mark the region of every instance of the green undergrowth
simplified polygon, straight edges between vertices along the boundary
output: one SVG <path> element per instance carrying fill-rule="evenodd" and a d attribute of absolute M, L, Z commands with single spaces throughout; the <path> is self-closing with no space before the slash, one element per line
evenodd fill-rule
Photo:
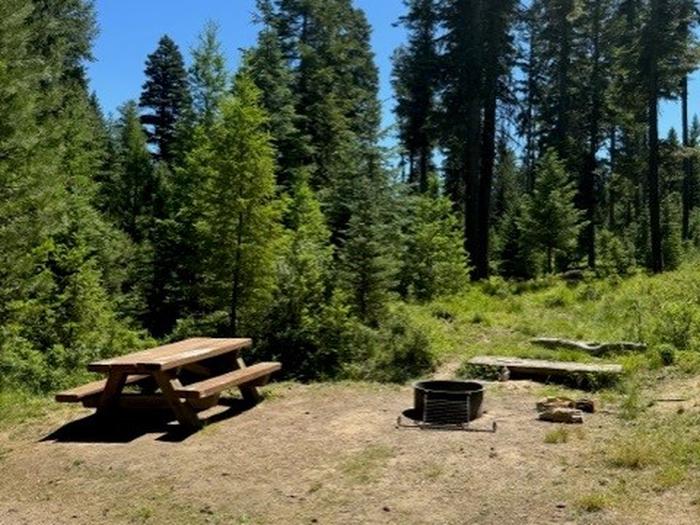
<path fill-rule="evenodd" d="M 400 306 L 410 317 L 412 324 L 428 337 L 432 351 L 440 361 L 459 359 L 465 361 L 476 355 L 495 355 L 583 362 L 610 362 L 622 364 L 627 374 L 631 376 L 669 366 L 677 373 L 689 374 L 700 372 L 700 266 L 696 260 L 685 263 L 679 270 L 656 276 L 640 273 L 626 278 L 612 277 L 605 279 L 590 276 L 575 284 L 556 277 L 521 283 L 506 282 L 498 277 L 471 287 L 464 293 L 425 304 L 411 304 Z M 634 341 L 647 343 L 647 351 L 619 353 L 596 357 L 582 351 L 544 349 L 529 343 L 533 337 L 554 337 L 590 341 Z"/>
<path fill-rule="evenodd" d="M 44 415 L 54 406 L 53 400 L 46 396 L 39 396 L 39 395 L 19 390 L 5 390 L 0 392 L 0 431 L 8 429 Z"/>

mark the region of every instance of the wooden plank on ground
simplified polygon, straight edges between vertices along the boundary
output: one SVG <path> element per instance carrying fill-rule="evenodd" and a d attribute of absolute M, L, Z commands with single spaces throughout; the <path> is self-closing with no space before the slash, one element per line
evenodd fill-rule
<path fill-rule="evenodd" d="M 60 392 L 56 394 L 55 399 L 58 402 L 79 402 L 86 398 L 102 393 L 107 383 L 106 379 L 100 380 L 76 387 L 72 389 Z M 131 375 L 126 378 L 125 384 L 132 384 L 147 379 L 149 375 Z"/>
<path fill-rule="evenodd" d="M 274 362 L 266 362 L 253 365 L 202 381 L 181 387 L 175 389 L 175 393 L 180 397 L 188 399 L 201 399 L 215 394 L 232 387 L 249 384 L 268 376 L 274 372 L 281 369 L 281 364 Z"/>
<path fill-rule="evenodd" d="M 499 369 L 506 367 L 512 374 L 539 376 L 564 376 L 574 374 L 615 375 L 622 373 L 623 369 L 621 365 L 556 361 L 528 359 L 509 357 L 487 356 L 477 356 L 469 360 L 468 364 L 479 366 L 491 367 Z"/>

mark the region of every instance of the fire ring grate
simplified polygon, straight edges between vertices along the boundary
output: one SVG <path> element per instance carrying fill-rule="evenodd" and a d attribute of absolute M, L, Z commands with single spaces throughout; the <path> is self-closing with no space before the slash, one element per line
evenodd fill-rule
<path fill-rule="evenodd" d="M 441 380 L 426 380 L 414 383 L 414 408 L 405 411 L 398 418 L 396 427 L 430 429 L 479 430 L 470 427 L 470 422 L 481 417 L 483 413 L 484 386 L 480 383 L 475 381 Z M 495 432 L 497 423 L 493 422 L 492 428 L 486 431 Z"/>

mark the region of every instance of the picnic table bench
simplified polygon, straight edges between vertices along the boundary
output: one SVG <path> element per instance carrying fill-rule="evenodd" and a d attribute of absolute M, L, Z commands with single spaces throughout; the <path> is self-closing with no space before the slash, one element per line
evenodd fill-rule
<path fill-rule="evenodd" d="M 272 373 L 281 369 L 281 364 L 276 362 L 265 362 L 247 366 L 240 355 L 241 350 L 251 347 L 252 341 L 246 338 L 225 339 L 213 338 L 192 338 L 185 340 L 117 357 L 93 362 L 88 365 L 88 370 L 106 374 L 106 379 L 93 382 L 56 394 L 55 399 L 59 402 L 74 403 L 81 402 L 84 406 L 97 409 L 98 413 L 107 413 L 115 409 L 150 408 L 166 408 L 171 410 L 180 424 L 192 428 L 199 428 L 203 425 L 196 412 L 217 405 L 221 392 L 234 387 L 238 387 L 244 399 L 251 403 L 258 403 L 260 396 L 257 388 L 267 383 Z M 137 388 L 138 392 L 123 392 L 128 384 Z"/>

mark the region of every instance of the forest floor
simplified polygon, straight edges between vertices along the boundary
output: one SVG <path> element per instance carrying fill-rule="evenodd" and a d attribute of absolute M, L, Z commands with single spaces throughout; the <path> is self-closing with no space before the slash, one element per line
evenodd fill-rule
<path fill-rule="evenodd" d="M 464 372 L 463 362 L 477 354 L 621 363 L 626 373 L 618 386 L 590 393 L 600 409 L 581 425 L 564 426 L 536 421 L 535 401 L 548 394 L 578 397 L 585 393 L 524 381 L 487 384 L 486 415 L 474 425 L 486 429 L 496 419 L 498 432 L 449 432 L 396 429 L 396 417 L 413 404 L 410 386 L 357 383 L 298 384 L 281 382 L 267 387 L 264 403 L 236 415 L 234 407 L 203 430 L 190 436 L 178 435 L 173 425 L 162 421 L 128 422 L 110 430 L 98 427 L 90 411 L 15 392 L 0 392 L 0 525 L 123 524 L 484 524 L 679 525 L 700 523 L 700 272 L 696 260 L 673 273 L 652 277 L 646 275 L 571 283 L 555 280 L 517 284 L 494 280 L 471 288 L 462 295 L 426 304 L 396 304 L 427 337 L 440 366 L 434 375 L 448 378 Z M 615 354 L 595 359 L 583 352 L 544 350 L 529 344 L 533 335 L 593 340 L 642 340 L 650 345 L 646 352 Z M 665 367 L 670 344 L 673 364 Z"/>
<path fill-rule="evenodd" d="M 663 379 L 652 395 L 670 397 L 683 391 L 684 403 L 658 403 L 644 411 L 644 417 L 626 421 L 619 400 L 596 397 L 602 409 L 586 418 L 583 425 L 563 426 L 536 421 L 534 405 L 538 397 L 563 391 L 525 380 L 487 385 L 486 415 L 473 426 L 488 429 L 493 419 L 499 423 L 496 433 L 425 431 L 395 428 L 397 415 L 413 403 L 410 387 L 344 383 L 304 386 L 285 382 L 267 388 L 266 401 L 251 410 L 218 421 L 191 436 L 180 436 L 164 424 L 144 425 L 127 424 L 118 431 L 102 432 L 87 410 L 69 407 L 52 408 L 42 416 L 2 427 L 0 434 L 0 523 L 10 525 L 113 524 L 324 524 L 392 523 L 399 524 L 697 524 L 700 520 L 700 478 L 691 463 L 674 454 L 699 454 L 697 442 L 700 399 L 700 380 Z"/>

